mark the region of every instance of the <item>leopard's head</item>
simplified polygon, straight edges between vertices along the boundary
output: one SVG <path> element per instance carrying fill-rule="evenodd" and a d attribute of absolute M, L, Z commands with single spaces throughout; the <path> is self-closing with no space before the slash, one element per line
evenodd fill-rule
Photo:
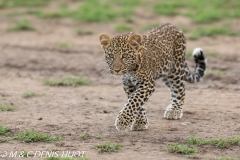
<path fill-rule="evenodd" d="M 142 46 L 142 39 L 141 35 L 131 33 L 127 35 L 120 35 L 112 38 L 105 34 L 100 34 L 99 38 L 101 45 L 101 46 L 105 53 L 105 58 L 110 70 L 112 74 L 121 75 L 122 75 L 128 71 L 136 71 L 138 68 L 141 61 L 140 54 L 140 53 Z"/>

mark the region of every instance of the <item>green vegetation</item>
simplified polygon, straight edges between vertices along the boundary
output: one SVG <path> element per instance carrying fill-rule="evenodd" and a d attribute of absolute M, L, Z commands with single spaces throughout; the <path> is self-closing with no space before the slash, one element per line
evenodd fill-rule
<path fill-rule="evenodd" d="M 40 18 L 62 18 L 66 16 L 65 9 L 60 9 L 59 11 L 51 12 L 43 12 L 42 10 L 36 9 L 30 9 L 26 11 L 25 14 L 34 15 Z"/>
<path fill-rule="evenodd" d="M 240 143 L 240 137 L 233 137 L 229 139 L 222 138 L 218 139 L 215 139 L 207 140 L 203 138 L 197 138 L 194 136 L 192 136 L 186 139 L 186 143 L 190 144 L 205 145 L 210 145 L 215 146 L 221 148 L 226 148 L 231 145 L 239 145 Z"/>
<path fill-rule="evenodd" d="M 141 0 L 135 0 L 129 1 L 125 0 L 121 1 L 113 0 L 102 1 L 98 0 L 86 0 L 88 1 L 83 1 L 79 7 L 80 8 L 74 9 L 69 9 L 65 6 L 60 6 L 60 9 L 50 12 L 44 12 L 40 10 L 30 10 L 25 13 L 35 15 L 38 17 L 43 18 L 65 18 L 67 17 L 73 19 L 77 21 L 88 22 L 109 22 L 114 20 L 118 17 L 123 17 L 127 19 L 131 19 L 130 16 L 134 13 L 135 7 L 139 5 L 141 2 Z"/>
<path fill-rule="evenodd" d="M 117 143 L 116 144 L 109 142 L 104 142 L 100 144 L 96 144 L 95 147 L 98 151 L 100 153 L 113 152 L 117 152 L 122 146 L 121 144 Z"/>
<path fill-rule="evenodd" d="M 94 138 L 99 139 L 101 139 L 101 135 L 95 135 Z"/>
<path fill-rule="evenodd" d="M 230 30 L 230 29 L 219 27 L 200 27 L 202 28 L 197 28 L 192 34 L 189 38 L 189 39 L 194 40 L 198 39 L 203 36 L 211 37 L 215 37 L 220 35 L 224 35 L 235 36 L 239 34 L 238 32 Z"/>
<path fill-rule="evenodd" d="M 168 145 L 166 151 L 170 152 L 171 153 L 178 153 L 182 154 L 187 155 L 188 158 L 197 158 L 196 154 L 198 151 L 196 147 L 191 147 L 194 145 L 202 146 L 203 145 L 208 145 L 215 146 L 222 149 L 225 148 L 227 148 L 232 145 L 240 145 L 240 137 L 233 137 L 226 139 L 228 138 L 220 138 L 218 139 L 216 138 L 208 140 L 203 138 L 196 138 L 196 136 L 195 135 L 186 139 L 185 142 L 187 144 L 174 144 Z M 215 159 L 218 160 L 231 160 L 232 158 L 221 157 L 220 159 Z"/>
<path fill-rule="evenodd" d="M 122 25 L 117 25 L 115 28 L 116 31 L 119 32 L 129 31 L 133 30 L 131 26 L 120 24 Z"/>
<path fill-rule="evenodd" d="M 11 11 L 7 13 L 6 16 L 9 17 L 15 17 L 23 14 L 23 13 L 15 11 Z"/>
<path fill-rule="evenodd" d="M 70 44 L 69 44 L 65 42 L 58 42 L 57 44 L 59 48 L 64 49 L 70 49 L 71 48 Z"/>
<path fill-rule="evenodd" d="M 134 21 L 134 20 L 131 16 L 127 16 L 126 18 L 125 16 L 125 22 L 128 23 L 133 23 Z"/>
<path fill-rule="evenodd" d="M 192 52 L 190 51 L 186 51 L 186 57 L 191 57 L 192 56 Z"/>
<path fill-rule="evenodd" d="M 85 140 L 91 138 L 101 139 L 101 135 L 91 135 L 87 133 L 84 133 L 84 134 L 80 136 L 81 141 L 82 140 Z"/>
<path fill-rule="evenodd" d="M 37 94 L 33 92 L 26 92 L 22 94 L 22 97 L 25 98 L 31 98 L 37 96 Z"/>
<path fill-rule="evenodd" d="M 58 141 L 62 138 L 59 136 L 53 136 L 49 135 L 36 132 L 35 131 L 27 130 L 28 131 L 23 131 L 18 134 L 15 138 L 15 139 L 20 140 L 26 143 L 37 142 L 41 141 L 42 142 L 49 142 L 54 141 Z"/>
<path fill-rule="evenodd" d="M 83 86 L 90 85 L 90 82 L 86 79 L 82 78 L 82 76 L 69 76 L 71 77 L 67 77 L 56 79 L 54 79 L 44 80 L 44 85 L 51 86 Z"/>
<path fill-rule="evenodd" d="M 0 123 L 0 135 L 7 135 L 5 134 L 9 133 L 9 129 L 5 127 L 3 127 Z"/>
<path fill-rule="evenodd" d="M 32 9 L 26 12 L 27 14 L 31 14 L 41 18 L 64 18 L 68 17 L 77 21 L 88 22 L 109 22 L 115 20 L 120 17 L 124 18 L 128 22 L 132 22 L 132 16 L 135 12 L 135 8 L 143 4 L 145 5 L 149 5 L 145 2 L 141 0 L 120 0 L 107 0 L 103 1 L 97 0 L 88 0 L 86 1 L 82 1 L 78 8 L 72 9 L 68 8 L 68 3 L 64 2 L 59 5 L 59 9 L 52 11 L 46 11 L 38 9 Z M 151 2 L 150 4 L 152 7 L 154 13 L 157 14 L 170 16 L 179 15 L 190 17 L 193 22 L 198 23 L 210 23 L 225 19 L 234 18 L 240 18 L 240 1 L 236 0 L 229 1 L 227 0 L 211 0 L 213 1 L 205 0 L 200 1 L 196 0 L 184 0 L 180 1 L 176 0 L 162 0 L 158 2 Z M 51 0 L 0 0 L 0 8 L 19 7 L 27 7 L 31 8 L 41 6 L 47 6 Z"/>
<path fill-rule="evenodd" d="M 85 155 L 84 157 L 81 157 L 80 160 L 89 160 L 89 157 L 88 159 Z"/>
<path fill-rule="evenodd" d="M 223 77 L 226 73 L 226 72 L 221 70 L 208 68 L 206 70 L 206 74 L 210 74 L 221 77 L 222 75 Z"/>
<path fill-rule="evenodd" d="M 178 14 L 178 10 L 176 10 L 180 7 L 183 7 L 184 5 L 181 0 L 181 2 L 175 0 L 169 1 L 163 0 L 165 1 L 163 1 L 160 3 L 154 4 L 153 7 L 154 12 L 161 15 L 167 15 L 172 16 Z"/>
<path fill-rule="evenodd" d="M 0 138 L 0 143 L 8 142 L 9 141 L 15 139 L 13 138 Z M 8 133 L 5 135 L 8 136 Z"/>
<path fill-rule="evenodd" d="M 89 138 L 90 136 L 90 135 L 86 133 L 80 136 L 80 138 L 81 140 L 85 140 Z"/>
<path fill-rule="evenodd" d="M 19 7 L 39 7 L 48 5 L 48 3 L 52 0 L 0 0 L 0 8 L 4 8 Z"/>
<path fill-rule="evenodd" d="M 36 29 L 30 24 L 29 24 L 28 20 L 22 20 L 18 22 L 13 26 L 10 27 L 6 30 L 11 31 L 32 31 Z"/>
<path fill-rule="evenodd" d="M 0 104 L 0 111 L 15 111 L 13 110 L 17 109 L 17 105 L 4 103 L 5 104 Z"/>
<path fill-rule="evenodd" d="M 22 151 L 24 152 L 20 155 L 23 157 L 28 157 L 28 151 Z"/>
<path fill-rule="evenodd" d="M 155 4 L 153 4 L 153 12 L 162 15 L 174 16 L 172 15 L 182 15 L 187 16 L 191 18 L 193 22 L 200 23 L 209 23 L 223 19 L 230 18 L 236 18 L 240 17 L 240 12 L 239 8 L 240 4 L 240 1 L 235 0 L 230 2 L 226 0 L 214 0 L 210 1 L 206 0 L 199 1 L 195 0 L 181 0 L 183 1 L 173 0 L 170 1 L 166 0 L 162 0 L 162 1 Z M 180 10 L 183 9 L 184 7 L 184 10 Z"/>
<path fill-rule="evenodd" d="M 117 15 L 116 11 L 114 11 L 108 3 L 109 2 L 105 2 L 105 3 L 98 0 L 87 0 L 89 1 L 84 1 L 84 2 L 77 10 L 73 11 L 72 12 L 71 17 L 72 15 L 73 19 L 87 22 L 107 22 L 113 20 L 117 17 Z M 92 9 L 93 8 L 95 9 Z"/>
<path fill-rule="evenodd" d="M 196 154 L 197 150 L 196 148 L 192 147 L 188 147 L 187 145 L 181 144 L 170 144 L 172 145 L 168 145 L 166 150 L 171 153 L 178 153 L 186 155 L 190 155 L 194 156 Z"/>
<path fill-rule="evenodd" d="M 76 30 L 77 35 L 91 35 L 94 33 L 92 31 L 86 30 L 80 27 Z"/>

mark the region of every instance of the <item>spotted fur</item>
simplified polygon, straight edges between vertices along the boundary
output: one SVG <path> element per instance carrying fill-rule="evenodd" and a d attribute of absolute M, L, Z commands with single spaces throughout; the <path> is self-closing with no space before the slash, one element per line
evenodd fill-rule
<path fill-rule="evenodd" d="M 122 75 L 123 87 L 128 97 L 127 103 L 124 106 L 120 112 L 115 122 L 116 128 L 119 130 L 144 130 L 148 128 L 148 121 L 145 108 L 143 106 L 155 90 L 155 80 L 161 78 L 164 83 L 170 88 L 171 94 L 171 103 L 167 108 L 163 116 L 167 119 L 180 119 L 183 114 L 182 104 L 184 103 L 185 93 L 184 81 L 195 83 L 200 81 L 204 74 L 206 67 L 205 58 L 202 49 L 196 48 L 193 53 L 193 56 L 196 63 L 196 68 L 193 74 L 190 72 L 185 61 L 186 41 L 185 37 L 182 31 L 170 24 L 165 24 L 160 26 L 156 27 L 141 35 L 133 33 L 130 33 L 116 36 L 112 38 L 105 34 L 101 34 L 99 38 L 102 47 L 105 53 L 105 58 L 110 70 L 112 74 Z"/>

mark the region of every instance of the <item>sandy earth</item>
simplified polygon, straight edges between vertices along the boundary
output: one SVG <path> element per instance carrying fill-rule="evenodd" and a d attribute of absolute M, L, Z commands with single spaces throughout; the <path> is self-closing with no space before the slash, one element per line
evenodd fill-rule
<path fill-rule="evenodd" d="M 101 159 L 109 160 L 136 159 L 186 159 L 185 155 L 168 153 L 163 151 L 169 143 L 183 143 L 186 138 L 196 134 L 197 137 L 208 138 L 226 138 L 240 135 L 240 106 L 239 102 L 240 96 L 240 52 L 239 37 L 202 38 L 197 41 L 187 41 L 187 50 L 191 51 L 196 47 L 202 47 L 206 53 L 211 51 L 215 55 L 207 57 L 208 61 L 208 67 L 226 72 L 224 76 L 208 73 L 200 84 L 186 84 L 186 99 L 184 107 L 184 117 L 180 120 L 169 120 L 163 119 L 163 114 L 170 101 L 170 92 L 161 82 L 157 82 L 156 91 L 145 106 L 147 110 L 150 124 L 147 131 L 130 132 L 122 135 L 114 127 L 115 118 L 126 101 L 126 96 L 121 86 L 121 80 L 101 73 L 107 68 L 104 62 L 103 54 L 98 41 L 98 35 L 103 32 L 113 35 L 117 34 L 111 24 L 79 24 L 94 31 L 93 35 L 76 36 L 74 30 L 80 25 L 68 20 L 59 21 L 49 20 L 40 20 L 33 17 L 29 17 L 38 30 L 34 32 L 28 32 L 12 33 L 6 32 L 6 28 L 15 22 L 1 15 L 0 32 L 1 36 L 0 41 L 0 103 L 8 103 L 19 104 L 17 110 L 10 112 L 0 112 L 0 124 L 10 128 L 14 134 L 29 129 L 49 134 L 62 136 L 62 141 L 47 143 L 24 143 L 14 140 L 0 144 L 0 153 L 4 151 L 46 151 L 50 148 L 57 151 L 86 151 L 86 156 L 92 160 Z M 49 87 L 42 84 L 43 79 L 79 74 L 91 80 L 91 85 L 82 87 Z M 197 156 L 201 159 L 206 158 L 215 158 L 223 156 L 230 157 L 240 157 L 240 146 L 232 146 L 226 149 L 219 149 L 215 147 L 204 146 L 199 148 Z M 164 23 L 169 22 L 179 26 L 189 27 L 189 21 L 182 17 L 174 17 L 170 19 L 163 17 L 143 17 L 138 10 L 139 19 L 133 24 L 137 26 L 154 22 Z M 100 154 L 93 148 L 94 144 L 105 141 L 116 142 L 124 144 L 118 153 Z M 41 96 L 25 99 L 21 97 L 24 92 L 33 92 L 41 94 Z M 57 42 L 67 42 L 71 45 L 70 49 L 60 49 Z M 194 69 L 193 58 L 187 58 L 190 69 Z M 82 141 L 79 137 L 85 133 L 89 134 L 90 138 Z M 42 159 L 31 157 L 27 159 Z M 138 27 L 135 31 L 141 31 Z M 10 158 L 0 158 L 1 159 L 12 159 Z"/>

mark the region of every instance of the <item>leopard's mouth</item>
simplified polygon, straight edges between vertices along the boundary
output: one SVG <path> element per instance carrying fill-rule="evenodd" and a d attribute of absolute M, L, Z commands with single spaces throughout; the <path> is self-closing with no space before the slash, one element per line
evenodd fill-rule
<path fill-rule="evenodd" d="M 117 71 L 110 69 L 111 73 L 115 75 L 124 75 L 126 72 L 126 70 L 121 70 Z"/>

